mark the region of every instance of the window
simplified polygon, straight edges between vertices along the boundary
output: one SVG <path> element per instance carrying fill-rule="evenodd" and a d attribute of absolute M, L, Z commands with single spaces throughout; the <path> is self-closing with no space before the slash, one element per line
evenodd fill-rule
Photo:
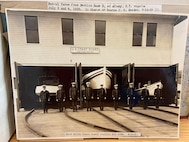
<path fill-rule="evenodd" d="M 74 44 L 73 29 L 73 19 L 62 18 L 62 32 L 63 36 L 62 34 L 63 40 L 63 44 L 73 45 Z"/>
<path fill-rule="evenodd" d="M 148 23 L 147 26 L 147 35 L 146 42 L 146 46 L 150 46 L 154 47 L 156 44 L 156 37 L 157 23 Z"/>
<path fill-rule="evenodd" d="M 95 45 L 105 46 L 105 42 L 106 30 L 106 21 L 104 21 L 96 20 L 95 23 Z"/>
<path fill-rule="evenodd" d="M 133 25 L 133 44 L 132 42 L 133 46 L 142 46 L 142 41 L 143 27 L 143 23 L 139 22 L 134 22 Z"/>
<path fill-rule="evenodd" d="M 26 35 L 27 43 L 39 43 L 39 39 L 38 26 L 38 20 L 37 16 L 25 16 L 25 21 Z"/>

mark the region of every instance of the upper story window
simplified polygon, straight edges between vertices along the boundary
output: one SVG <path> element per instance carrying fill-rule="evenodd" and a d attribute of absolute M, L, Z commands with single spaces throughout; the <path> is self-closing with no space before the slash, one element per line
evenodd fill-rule
<path fill-rule="evenodd" d="M 143 23 L 141 22 L 134 22 L 133 25 L 133 38 L 132 45 L 135 46 L 142 46 L 142 41 L 143 27 Z"/>
<path fill-rule="evenodd" d="M 106 21 L 98 20 L 96 20 L 95 23 L 95 45 L 105 46 L 106 31 Z"/>
<path fill-rule="evenodd" d="M 146 46 L 152 46 L 152 47 L 156 46 L 156 35 L 157 27 L 157 23 L 148 23 L 147 26 L 147 35 L 146 42 Z"/>
<path fill-rule="evenodd" d="M 25 16 L 25 21 L 26 35 L 27 43 L 39 43 L 39 39 L 38 26 L 38 20 L 37 16 Z"/>
<path fill-rule="evenodd" d="M 63 36 L 62 34 L 63 42 L 63 44 L 73 45 L 74 43 L 73 28 L 73 19 L 63 18 L 62 19 L 62 32 Z"/>

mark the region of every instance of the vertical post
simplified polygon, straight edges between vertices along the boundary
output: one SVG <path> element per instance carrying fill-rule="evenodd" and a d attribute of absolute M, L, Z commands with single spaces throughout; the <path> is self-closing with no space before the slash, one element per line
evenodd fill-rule
<path fill-rule="evenodd" d="M 178 90 L 177 86 L 178 88 L 177 82 L 178 84 L 178 64 L 174 65 L 176 66 L 175 77 L 176 91 L 175 89 L 176 93 L 175 100 L 175 105 L 178 106 L 178 98 L 179 92 L 178 94 Z"/>
<path fill-rule="evenodd" d="M 138 90 L 141 86 L 141 82 L 139 82 L 138 85 Z"/>
<path fill-rule="evenodd" d="M 79 63 L 79 88 L 80 102 L 80 107 L 83 108 L 83 104 L 82 101 L 83 103 L 82 90 L 82 82 L 83 84 L 82 79 L 82 65 L 83 64 Z"/>
<path fill-rule="evenodd" d="M 150 79 L 148 82 L 148 85 L 152 84 L 151 83 Z"/>
<path fill-rule="evenodd" d="M 16 98 L 17 96 L 16 101 L 17 105 L 16 103 L 17 107 L 17 111 L 21 110 L 20 109 L 20 105 L 21 107 L 20 101 L 19 88 L 19 78 L 18 67 L 18 63 L 16 62 L 14 62 L 15 70 L 14 84 L 14 89 L 18 90 L 17 91 L 17 95 Z"/>
<path fill-rule="evenodd" d="M 104 80 L 103 85 L 106 93 L 107 90 L 105 89 L 107 89 L 106 86 L 106 67 L 104 65 L 103 70 L 103 75 L 104 77 L 103 82 Z"/>
<path fill-rule="evenodd" d="M 130 75 L 131 77 L 131 64 L 129 62 L 128 67 L 128 82 L 129 84 L 131 80 Z"/>
<path fill-rule="evenodd" d="M 132 81 L 134 85 L 135 79 L 135 64 L 133 62 L 132 67 Z"/>
<path fill-rule="evenodd" d="M 75 63 L 75 70 L 74 74 L 75 72 L 74 79 L 76 84 L 76 88 L 78 88 L 77 75 L 77 63 Z"/>
<path fill-rule="evenodd" d="M 114 84 L 118 83 L 117 82 L 117 74 L 114 74 Z"/>

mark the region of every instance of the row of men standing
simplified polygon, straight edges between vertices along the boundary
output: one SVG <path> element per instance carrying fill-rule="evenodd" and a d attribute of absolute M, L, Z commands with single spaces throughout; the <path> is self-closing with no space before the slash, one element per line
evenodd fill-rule
<path fill-rule="evenodd" d="M 83 98 L 85 102 L 86 100 L 86 105 L 87 111 L 91 111 L 92 109 L 92 103 L 94 99 L 94 92 L 92 88 L 90 86 L 90 82 L 86 82 L 86 87 L 84 91 L 83 92 Z M 76 84 L 77 83 L 73 82 L 70 84 L 72 85 L 69 89 L 69 101 L 70 99 L 72 103 L 72 107 L 73 111 L 77 111 L 77 103 L 80 98 L 79 97 L 79 92 L 77 88 L 76 89 Z M 65 107 L 64 105 L 66 100 L 66 95 L 63 85 L 58 85 L 58 89 L 56 95 L 56 99 L 58 103 L 58 107 L 60 112 L 62 112 Z M 43 84 L 43 89 L 40 94 L 41 102 L 42 100 L 42 106 L 45 114 L 46 113 L 48 112 L 48 102 L 50 95 L 50 93 L 46 90 L 46 86 L 44 85 Z M 106 97 L 106 92 L 102 84 L 101 87 L 98 91 L 97 89 L 97 100 L 99 101 L 99 105 L 101 112 L 104 108 L 104 104 L 107 96 Z M 132 83 L 130 83 L 128 88 L 127 91 L 127 96 L 129 99 L 129 106 L 131 110 L 134 105 L 135 105 L 134 101 L 135 103 L 136 96 L 134 96 L 134 84 Z M 115 83 L 114 88 L 112 91 L 112 97 L 114 105 L 114 109 L 117 110 L 119 101 L 120 101 L 120 92 L 118 88 L 118 84 L 116 84 Z M 149 90 L 148 90 L 146 85 L 144 85 L 144 89 L 142 90 L 141 95 L 143 102 L 143 108 L 146 109 L 148 105 L 149 94 Z M 156 97 L 156 108 L 159 108 L 159 102 L 161 91 L 159 88 L 159 85 L 156 86 L 158 87 L 154 90 L 154 94 Z"/>
<path fill-rule="evenodd" d="M 127 99 L 126 103 L 130 106 L 129 107 L 131 110 L 137 103 L 138 105 L 138 103 L 141 99 L 142 98 L 147 98 L 147 97 L 149 94 L 149 92 L 147 88 L 144 88 L 142 91 L 140 96 L 137 92 L 136 94 L 136 91 L 134 89 L 134 85 L 133 83 L 129 83 L 129 85 L 127 89 L 126 90 L 126 101 Z M 145 99 L 143 102 L 143 107 L 145 108 L 147 104 L 147 101 L 145 102 L 144 103 Z"/>
<path fill-rule="evenodd" d="M 94 91 L 90 86 L 90 82 L 86 82 L 86 86 L 84 90 L 83 91 L 83 98 L 85 102 L 86 100 L 86 105 L 87 111 L 92 111 L 93 104 L 92 103 L 94 99 Z M 71 101 L 72 99 L 72 105 L 73 111 L 77 111 L 77 102 L 79 99 L 78 94 L 78 90 L 77 90 L 75 82 L 74 83 L 73 81 L 72 86 L 69 90 L 69 97 Z M 105 89 L 103 88 L 103 84 L 101 84 L 101 88 L 98 90 L 97 91 L 97 97 L 96 99 L 98 100 L 100 109 L 102 112 L 104 109 L 104 107 L 106 98 L 107 98 Z M 118 102 L 120 99 L 120 94 L 118 89 L 118 85 L 116 85 L 118 84 L 114 85 L 114 88 L 112 92 L 112 97 L 114 101 L 114 106 L 115 110 L 116 110 L 118 106 Z"/>
<path fill-rule="evenodd" d="M 86 100 L 86 105 L 87 111 L 92 111 L 92 102 L 94 99 L 94 91 L 90 86 L 90 82 L 86 82 L 86 87 L 84 91 L 83 92 L 83 98 L 85 102 Z M 71 86 L 69 89 L 69 99 L 72 103 L 72 107 L 73 111 L 77 111 L 77 104 L 78 100 L 80 100 L 79 96 L 79 92 L 77 88 L 76 87 L 76 83 L 72 81 Z M 66 95 L 63 85 L 58 85 L 58 89 L 56 94 L 56 98 L 58 105 L 59 111 L 62 112 L 65 107 Z M 48 90 L 46 90 L 46 86 L 44 85 L 43 84 L 43 89 L 40 93 L 40 99 L 42 103 L 42 107 L 44 111 L 44 113 L 47 113 L 48 111 L 48 104 L 50 96 L 50 94 Z M 101 87 L 97 92 L 97 98 L 95 98 L 99 101 L 99 105 L 101 112 L 104 108 L 104 104 L 106 99 L 107 98 L 105 88 L 104 90 L 103 85 L 101 85 Z M 115 110 L 117 110 L 118 104 L 119 99 L 120 101 L 120 94 L 118 88 L 118 84 L 114 85 L 114 88 L 112 92 L 112 97 L 114 102 L 114 106 Z"/>
<path fill-rule="evenodd" d="M 141 101 L 144 109 L 147 109 L 149 104 L 150 94 L 148 89 L 147 88 L 147 84 L 144 84 L 144 88 L 143 88 L 139 97 L 141 98 L 139 99 L 137 99 L 138 95 L 134 95 L 135 93 L 134 89 L 134 85 L 133 83 L 129 83 L 129 86 L 127 90 L 127 94 L 129 99 L 129 106 L 131 110 L 134 105 L 135 105 L 136 101 L 137 100 Z M 155 103 L 156 108 L 159 108 L 160 102 L 160 100 L 162 96 L 162 89 L 161 91 L 160 86 L 161 85 L 157 84 L 157 88 L 155 89 L 154 90 L 154 95 L 153 93 L 154 97 Z"/>
<path fill-rule="evenodd" d="M 48 90 L 46 90 L 46 85 L 41 86 L 43 87 L 42 91 L 40 93 L 40 100 L 42 104 L 42 106 L 44 113 L 48 113 L 48 104 L 50 96 L 50 94 Z M 58 103 L 58 107 L 61 113 L 63 111 L 64 103 L 66 98 L 65 91 L 63 88 L 63 85 L 58 85 L 58 89 L 56 94 L 56 98 Z"/>

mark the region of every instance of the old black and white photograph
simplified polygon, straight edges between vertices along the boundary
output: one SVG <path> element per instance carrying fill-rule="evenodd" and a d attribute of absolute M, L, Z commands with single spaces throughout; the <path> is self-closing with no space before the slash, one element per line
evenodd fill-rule
<path fill-rule="evenodd" d="M 57 137 L 86 138 L 103 137 L 107 138 L 144 137 L 176 137 L 178 134 L 178 120 L 179 112 L 178 97 L 179 93 L 177 89 L 177 71 L 178 65 L 176 65 L 165 67 L 135 67 L 134 64 L 129 64 L 122 67 L 81 67 L 81 63 L 80 66 L 70 67 L 51 67 L 17 66 L 19 79 L 19 99 L 17 103 L 18 105 L 18 129 L 21 136 L 28 134 L 32 137 Z M 26 127 L 31 131 L 23 131 L 23 120 L 27 124 Z"/>
<path fill-rule="evenodd" d="M 186 44 L 187 32 L 180 32 L 188 29 L 188 16 L 183 14 L 171 13 L 162 13 L 162 5 L 125 3 L 113 2 L 109 3 L 103 2 L 74 2 L 72 1 L 47 2 L 48 9 L 28 9 L 10 8 L 6 9 L 7 24 L 8 28 L 11 71 L 13 89 L 16 130 L 17 138 L 21 140 L 36 139 L 74 139 L 97 138 L 114 138 L 118 139 L 133 138 L 179 138 L 180 101 L 181 97 L 182 77 Z"/>

